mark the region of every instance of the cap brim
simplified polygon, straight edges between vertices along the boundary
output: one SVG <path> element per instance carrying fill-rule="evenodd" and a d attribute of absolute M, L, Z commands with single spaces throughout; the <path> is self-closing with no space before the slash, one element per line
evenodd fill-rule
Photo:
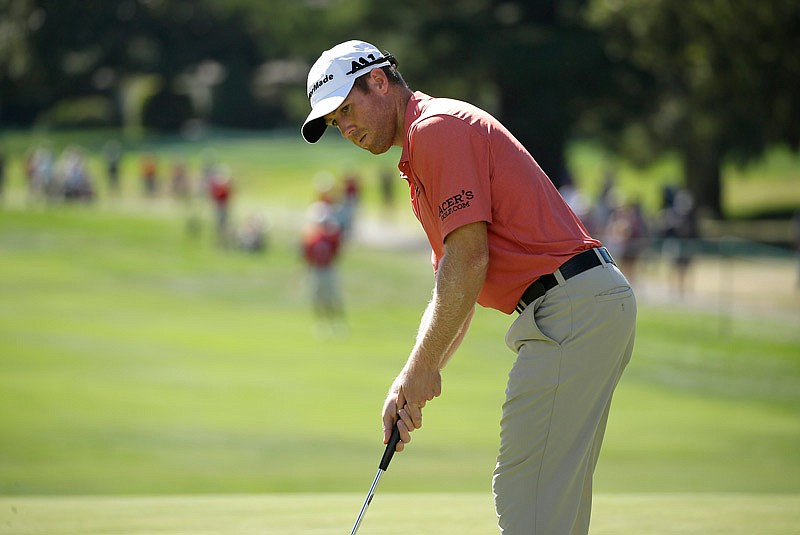
<path fill-rule="evenodd" d="M 306 142 L 313 144 L 317 142 L 321 138 L 325 131 L 327 126 L 322 118 L 316 118 L 314 119 L 307 119 L 302 128 L 302 135 Z"/>
<path fill-rule="evenodd" d="M 344 101 L 351 88 L 348 87 L 345 95 L 332 95 L 320 101 L 315 105 L 305 121 L 301 129 L 302 135 L 308 143 L 316 143 L 323 135 L 327 126 L 324 121 L 324 116 L 336 110 Z"/>

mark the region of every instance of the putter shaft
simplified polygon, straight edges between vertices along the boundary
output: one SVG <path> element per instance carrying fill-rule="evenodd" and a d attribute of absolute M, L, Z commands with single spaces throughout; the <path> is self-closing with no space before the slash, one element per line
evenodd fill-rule
<path fill-rule="evenodd" d="M 356 534 L 367 509 L 371 503 L 376 489 L 384 472 L 387 470 L 395 451 L 397 444 L 400 439 L 399 430 L 395 424 L 391 437 L 387 444 L 383 455 L 379 465 L 378 471 L 372 484 L 352 530 L 350 535 L 356 535 Z"/>
<path fill-rule="evenodd" d="M 381 469 L 379 469 L 372 484 L 367 496 L 358 516 L 352 531 L 351 530 L 351 535 L 356 535 L 356 534 L 361 523 L 362 519 L 374 496 L 374 493 L 384 471 Z"/>

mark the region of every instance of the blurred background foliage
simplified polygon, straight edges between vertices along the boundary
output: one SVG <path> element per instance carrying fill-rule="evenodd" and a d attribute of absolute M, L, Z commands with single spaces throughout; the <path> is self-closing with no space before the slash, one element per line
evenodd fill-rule
<path fill-rule="evenodd" d="M 212 126 L 252 129 L 297 128 L 308 108 L 304 87 L 307 71 L 321 51 L 349 38 L 365 39 L 395 54 L 412 89 L 471 101 L 497 115 L 524 143 L 559 187 L 570 180 L 566 164 L 569 143 L 589 137 L 637 164 L 645 165 L 670 152 L 680 156 L 684 182 L 710 216 L 723 217 L 720 170 L 732 161 L 742 165 L 777 144 L 798 150 L 800 126 L 800 4 L 793 0 L 683 2 L 678 0 L 549 0 L 536 1 L 460 0 L 388 2 L 351 0 L 0 0 L 0 127 L 119 127 L 127 130 L 196 131 Z"/>

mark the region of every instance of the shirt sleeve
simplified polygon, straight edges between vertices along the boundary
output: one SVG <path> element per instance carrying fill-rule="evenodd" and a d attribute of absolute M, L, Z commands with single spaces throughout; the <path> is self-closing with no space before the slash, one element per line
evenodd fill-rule
<path fill-rule="evenodd" d="M 491 170 L 490 147 L 487 138 L 476 128 L 464 120 L 448 115 L 436 115 L 419 122 L 414 133 L 411 157 L 415 173 L 423 184 L 425 193 L 435 214 L 442 239 L 457 228 L 478 221 L 492 222 L 491 203 Z"/>

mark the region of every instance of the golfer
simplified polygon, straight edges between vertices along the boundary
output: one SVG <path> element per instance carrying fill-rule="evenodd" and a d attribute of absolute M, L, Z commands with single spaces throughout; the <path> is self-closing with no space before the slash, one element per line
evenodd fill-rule
<path fill-rule="evenodd" d="M 386 441 L 396 421 L 402 438 L 398 451 L 411 440 L 410 432 L 422 426 L 422 407 L 441 393 L 441 370 L 462 342 L 477 303 L 513 316 L 504 342 L 518 355 L 509 375 L 502 413 L 499 451 L 492 485 L 501 533 L 548 535 L 587 534 L 589 526 L 593 477 L 615 387 L 633 352 L 636 304 L 631 287 L 601 243 L 591 237 L 529 153 L 511 133 L 490 114 L 467 103 L 411 91 L 397 70 L 396 58 L 363 41 L 347 41 L 324 52 L 310 70 L 307 88 L 312 110 L 302 127 L 302 135 L 310 144 L 318 141 L 328 126 L 337 127 L 345 138 L 376 155 L 401 146 L 400 175 L 408 182 L 412 207 L 430 242 L 435 280 L 433 295 L 421 321 L 415 345 L 390 390 L 383 408 L 383 428 Z"/>

